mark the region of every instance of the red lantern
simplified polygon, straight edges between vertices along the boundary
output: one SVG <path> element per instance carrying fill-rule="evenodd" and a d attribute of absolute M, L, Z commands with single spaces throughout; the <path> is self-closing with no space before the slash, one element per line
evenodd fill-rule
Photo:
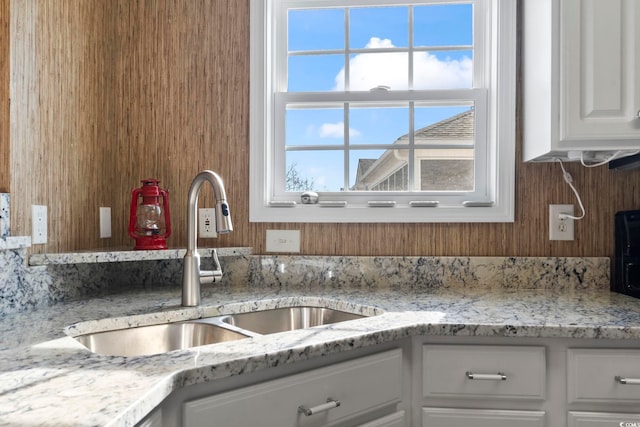
<path fill-rule="evenodd" d="M 136 242 L 134 250 L 150 250 L 167 249 L 166 239 L 170 236 L 171 232 L 170 215 L 168 197 L 168 191 L 159 187 L 159 181 L 155 179 L 146 179 L 141 181 L 143 185 L 141 188 L 133 189 L 131 201 L 129 226 L 128 230 L 129 234 Z"/>

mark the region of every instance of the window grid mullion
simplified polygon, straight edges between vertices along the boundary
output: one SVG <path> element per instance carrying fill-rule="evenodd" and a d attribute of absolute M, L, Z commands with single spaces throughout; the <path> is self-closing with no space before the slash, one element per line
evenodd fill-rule
<path fill-rule="evenodd" d="M 350 123 L 349 114 L 349 103 L 345 102 L 344 105 L 344 134 L 343 157 L 344 161 L 343 166 L 343 186 L 346 192 L 349 188 L 349 167 L 351 152 L 350 148 L 349 121 Z"/>
<path fill-rule="evenodd" d="M 408 40 L 409 44 L 408 61 L 408 86 L 409 90 L 413 90 L 414 86 L 414 40 L 413 36 L 414 30 L 414 22 L 413 18 L 414 16 L 413 12 L 414 10 L 411 4 L 408 9 L 408 21 Z"/>
<path fill-rule="evenodd" d="M 409 130 L 408 137 L 409 144 L 408 159 L 408 186 L 407 190 L 411 192 L 415 191 L 414 183 L 415 165 L 415 149 L 414 145 L 415 141 L 415 116 L 414 112 L 415 108 L 415 102 L 409 102 L 409 121 L 408 126 Z"/>
<path fill-rule="evenodd" d="M 343 171 L 343 187 L 346 192 L 349 188 L 349 167 L 351 152 L 349 148 L 349 121 L 349 102 L 343 103 L 344 125 Z M 349 92 L 350 86 L 350 62 L 349 58 L 350 38 L 350 8 L 346 7 L 344 10 L 344 48 L 345 90 Z"/>
<path fill-rule="evenodd" d="M 351 54 L 387 53 L 402 53 L 411 51 L 406 47 L 394 47 L 392 48 L 349 48 L 348 50 L 342 49 L 331 49 L 305 50 L 288 52 L 288 56 L 292 57 L 301 56 L 323 55 L 347 53 L 347 56 Z M 443 46 L 414 46 L 412 52 L 455 51 L 464 51 L 473 50 L 473 45 L 445 45 Z"/>
<path fill-rule="evenodd" d="M 345 91 L 350 91 L 350 63 L 349 59 L 350 39 L 350 8 L 345 6 L 344 13 L 344 53 L 345 81 L 344 83 Z"/>

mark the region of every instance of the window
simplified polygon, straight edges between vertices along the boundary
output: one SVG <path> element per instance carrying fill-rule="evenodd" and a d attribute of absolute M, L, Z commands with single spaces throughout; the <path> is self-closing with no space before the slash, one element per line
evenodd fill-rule
<path fill-rule="evenodd" d="M 348 0 L 251 0 L 251 109 L 250 221 L 275 222 L 513 222 L 513 198 L 515 159 L 515 2 L 511 0 Z M 301 194 L 306 191 L 318 192 L 318 204 L 301 204 Z"/>

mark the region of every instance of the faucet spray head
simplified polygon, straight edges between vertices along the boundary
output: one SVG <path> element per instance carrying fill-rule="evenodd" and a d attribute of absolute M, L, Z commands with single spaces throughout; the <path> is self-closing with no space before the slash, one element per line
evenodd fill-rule
<path fill-rule="evenodd" d="M 229 233 L 233 231 L 233 228 L 229 208 L 225 198 L 224 200 L 217 201 L 215 206 L 216 212 L 215 221 L 216 219 L 216 231 L 220 234 Z"/>

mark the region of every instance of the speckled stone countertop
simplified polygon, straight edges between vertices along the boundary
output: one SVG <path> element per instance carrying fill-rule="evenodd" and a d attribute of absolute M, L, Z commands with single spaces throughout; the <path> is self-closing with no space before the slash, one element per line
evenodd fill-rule
<path fill-rule="evenodd" d="M 365 286 L 309 286 L 303 289 L 285 286 L 236 287 L 222 284 L 203 287 L 203 306 L 196 308 L 181 308 L 179 289 L 140 290 L 81 301 L 59 303 L 43 309 L 4 316 L 0 325 L 0 425 L 33 425 L 82 426 L 99 425 L 130 426 L 141 420 L 176 388 L 227 377 L 418 335 L 629 339 L 640 340 L 640 300 L 610 293 L 604 283 L 600 288 L 578 289 L 530 289 L 487 286 L 433 288 Z M 379 315 L 323 327 L 262 336 L 152 356 L 134 357 L 99 356 L 88 351 L 65 333 L 73 335 L 128 325 L 158 323 L 299 304 L 326 306 L 353 312 L 384 312 Z"/>

